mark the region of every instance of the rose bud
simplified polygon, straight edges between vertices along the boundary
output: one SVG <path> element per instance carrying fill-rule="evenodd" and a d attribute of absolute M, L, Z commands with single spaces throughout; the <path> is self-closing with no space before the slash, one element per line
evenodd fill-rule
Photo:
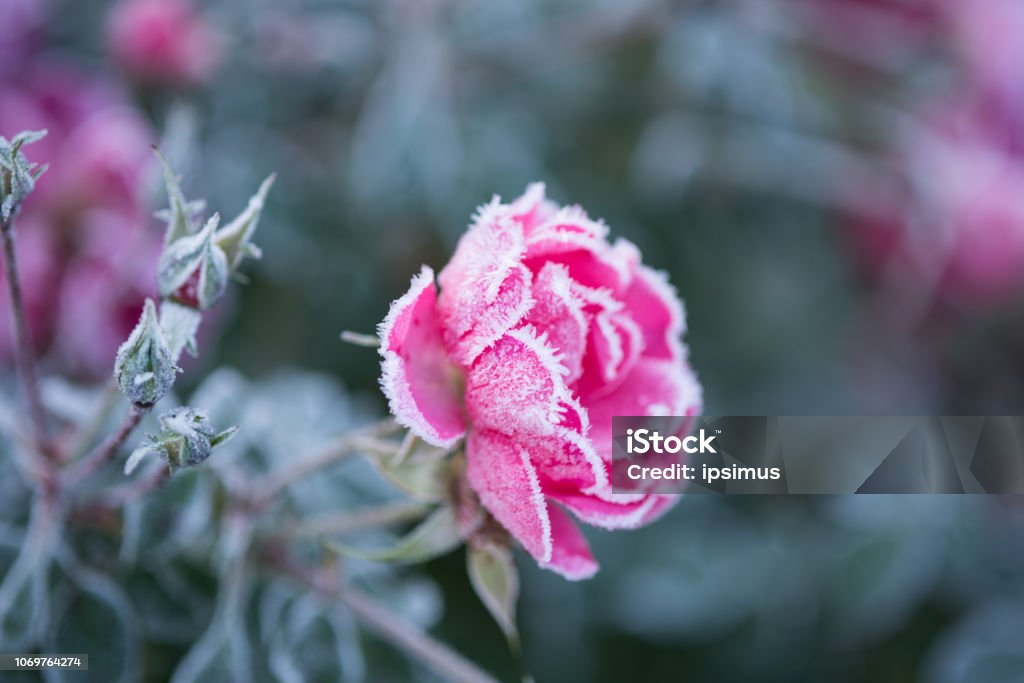
<path fill-rule="evenodd" d="M 198 233 L 179 238 L 165 247 L 158 265 L 158 285 L 161 296 L 186 306 L 206 310 L 218 300 L 225 290 L 230 270 L 225 252 L 214 242 L 219 216 L 215 214 Z"/>
<path fill-rule="evenodd" d="M 163 414 L 159 419 L 162 429 L 158 435 L 148 435 L 148 442 L 138 448 L 129 456 L 125 466 L 125 473 L 130 474 L 137 466 L 143 457 L 150 453 L 156 453 L 162 456 L 172 472 L 181 468 L 195 466 L 205 461 L 213 449 L 229 440 L 237 431 L 239 427 L 232 427 L 219 433 L 214 428 L 207 414 L 189 407 L 180 407 Z"/>
<path fill-rule="evenodd" d="M 152 405 L 164 397 L 173 385 L 178 369 L 172 356 L 157 318 L 155 303 L 151 299 L 147 299 L 139 322 L 129 337 L 117 351 L 114 369 L 114 376 L 122 392 L 134 403 L 140 405 Z"/>
<path fill-rule="evenodd" d="M 46 135 L 46 131 L 31 132 L 27 131 L 15 135 L 10 141 L 0 135 L 0 220 L 6 223 L 17 210 L 24 198 L 31 193 L 39 176 L 46 170 L 46 166 L 30 163 L 20 151 L 22 146 L 40 140 Z"/>

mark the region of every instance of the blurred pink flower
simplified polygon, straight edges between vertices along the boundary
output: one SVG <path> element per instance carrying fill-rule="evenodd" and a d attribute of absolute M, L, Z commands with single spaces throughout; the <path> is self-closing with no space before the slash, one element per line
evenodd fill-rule
<path fill-rule="evenodd" d="M 438 296 L 432 270 L 425 265 L 407 293 L 395 302 L 380 328 L 383 362 L 382 386 L 396 419 L 429 443 L 447 448 L 465 436 L 468 481 L 486 508 L 540 564 L 570 579 L 588 578 L 598 569 L 587 542 L 565 510 L 584 522 L 610 529 L 638 527 L 656 518 L 672 504 L 673 496 L 638 494 L 610 495 L 611 421 L 613 415 L 698 414 L 702 392 L 686 358 L 683 305 L 663 275 L 643 265 L 637 247 L 622 239 L 610 245 L 605 224 L 591 220 L 580 207 L 559 208 L 544 197 L 544 186 L 536 184 L 512 204 L 491 203 L 481 208 L 450 261 L 440 273 Z"/>
<path fill-rule="evenodd" d="M 70 373 L 91 377 L 109 374 L 115 349 L 133 328 L 145 296 L 155 293 L 153 274 L 161 240 L 157 231 L 148 229 L 150 211 L 142 183 L 152 158 L 153 131 L 114 87 L 64 65 L 35 63 L 15 82 L 0 84 L 0 134 L 8 136 L 22 129 L 48 129 L 48 136 L 25 151 L 32 160 L 51 165 L 17 217 L 18 248 L 31 330 L 38 353 L 52 352 L 51 361 Z M 0 360 L 10 361 L 10 331 L 6 329 L 9 301 L 6 294 L 0 298 Z"/>
<path fill-rule="evenodd" d="M 995 303 L 1024 293 L 1024 208 L 1019 197 L 1024 196 L 1024 87 L 1018 73 L 1024 56 L 1024 6 L 1014 0 L 953 0 L 935 5 L 948 29 L 958 77 L 932 103 L 917 103 L 912 125 L 897 143 L 894 159 L 907 185 L 881 207 L 877 199 L 865 204 L 880 209 L 878 219 L 860 222 L 856 231 L 862 251 L 874 266 L 889 267 L 890 272 L 903 271 L 944 298 L 970 304 Z"/>
<path fill-rule="evenodd" d="M 1024 41 L 1021 37 L 1024 26 L 1024 5 L 1017 0 L 952 0 L 940 4 L 946 16 L 953 43 L 960 55 L 969 74 L 970 79 L 985 88 L 1012 88 L 1019 94 L 1024 93 L 1024 87 L 1021 83 L 1021 66 L 1024 62 Z"/>
<path fill-rule="evenodd" d="M 971 304 L 996 303 L 1024 291 L 1024 158 L 1009 146 L 1010 131 L 998 125 L 978 102 L 955 102 L 938 114 L 919 117 L 916 130 L 904 138 L 895 162 L 906 181 L 904 188 L 882 206 L 874 201 L 879 217 L 858 223 L 856 232 L 862 252 L 875 267 L 898 268 L 945 299 Z"/>
<path fill-rule="evenodd" d="M 220 60 L 220 37 L 188 0 L 121 0 L 111 11 L 108 24 L 108 49 L 119 67 L 132 78 L 146 84 L 176 87 L 195 85 L 208 81 Z"/>

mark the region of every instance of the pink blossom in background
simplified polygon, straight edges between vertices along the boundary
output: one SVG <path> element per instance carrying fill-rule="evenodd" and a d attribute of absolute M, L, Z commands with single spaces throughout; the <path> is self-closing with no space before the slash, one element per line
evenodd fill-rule
<path fill-rule="evenodd" d="M 947 29 L 954 69 L 947 86 L 924 101 L 915 102 L 892 151 L 893 161 L 905 185 L 886 201 L 864 196 L 865 206 L 873 207 L 876 218 L 858 221 L 854 233 L 871 267 L 905 274 L 944 299 L 972 305 L 996 304 L 1024 293 L 1024 157 L 1024 83 L 1019 76 L 1024 57 L 1024 5 L 1014 0 L 953 1 L 935 4 Z"/>
<path fill-rule="evenodd" d="M 380 328 L 383 390 L 398 421 L 431 444 L 448 447 L 465 437 L 468 481 L 485 507 L 539 563 L 571 579 L 588 578 L 599 568 L 570 514 L 585 523 L 611 529 L 634 528 L 654 520 L 672 504 L 673 496 L 642 494 L 610 495 L 611 419 L 613 415 L 699 414 L 702 391 L 690 367 L 682 337 L 685 325 L 683 305 L 664 276 L 642 264 L 637 247 L 622 239 L 610 244 L 605 224 L 591 220 L 579 206 L 560 208 L 546 199 L 539 183 L 510 205 L 495 200 L 482 208 L 437 279 L 426 265 L 414 279 L 410 290 L 394 303 Z"/>
<path fill-rule="evenodd" d="M 119 67 L 132 78 L 144 84 L 177 87 L 201 84 L 209 79 L 220 60 L 220 36 L 188 0 L 122 0 L 113 7 L 109 16 L 107 38 L 109 52 Z"/>
<path fill-rule="evenodd" d="M 31 330 L 39 354 L 48 354 L 47 361 L 79 376 L 100 377 L 110 373 L 114 352 L 133 327 L 146 295 L 154 295 L 153 274 L 161 240 L 159 232 L 151 227 L 150 208 L 141 186 L 152 159 L 153 130 L 115 87 L 61 63 L 44 63 L 36 58 L 16 82 L 0 83 L 0 133 L 9 137 L 21 129 L 48 129 L 48 136 L 25 150 L 31 160 L 51 165 L 17 216 L 18 248 Z M 0 310 L 0 361 L 10 362 L 11 352 L 7 310 Z M 10 304 L 6 293 L 0 299 L 0 309 L 6 309 Z"/>

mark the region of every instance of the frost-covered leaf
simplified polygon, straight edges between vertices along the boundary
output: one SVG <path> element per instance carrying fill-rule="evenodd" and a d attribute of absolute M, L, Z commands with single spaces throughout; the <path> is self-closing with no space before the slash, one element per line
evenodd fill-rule
<path fill-rule="evenodd" d="M 250 241 L 259 221 L 267 194 L 275 179 L 273 174 L 264 180 L 257 192 L 250 199 L 246 208 L 232 221 L 216 232 L 215 239 L 216 244 L 225 252 L 230 270 L 235 271 L 245 257 L 259 258 L 262 252 Z"/>
<path fill-rule="evenodd" d="M 222 577 L 216 613 L 201 638 L 195 642 L 178 665 L 171 679 L 171 683 L 204 683 L 208 681 L 234 681 L 245 682 L 255 680 L 253 674 L 255 659 L 247 630 L 246 608 L 249 603 L 249 581 L 245 571 L 227 573 Z"/>
<path fill-rule="evenodd" d="M 35 502 L 28 525 L 23 534 L 6 527 L 3 541 L 9 552 L 9 564 L 5 565 L 0 584 L 0 650 L 11 652 L 23 651 L 28 646 L 36 644 L 47 625 L 50 614 L 49 604 L 50 600 L 49 581 L 54 547 L 59 533 L 59 521 L 48 506 Z M 19 544 L 14 548 L 11 543 L 16 536 Z"/>
<path fill-rule="evenodd" d="M 260 629 L 267 653 L 268 667 L 276 680 L 286 683 L 316 680 L 347 681 L 362 681 L 365 677 L 365 665 L 360 647 L 360 637 L 349 615 L 342 610 L 333 609 L 315 596 L 301 593 L 290 584 L 274 581 L 267 586 L 260 601 Z"/>
<path fill-rule="evenodd" d="M 57 609 L 46 647 L 46 652 L 73 654 L 87 654 L 89 658 L 89 671 L 50 669 L 46 671 L 47 683 L 82 681 L 94 681 L 98 683 L 129 683 L 139 680 L 141 673 L 141 663 L 139 657 L 141 651 L 140 630 L 129 599 L 118 584 L 106 576 L 77 566 L 68 575 L 75 587 L 68 591 L 64 602 Z"/>
<path fill-rule="evenodd" d="M 442 506 L 406 536 L 392 546 L 376 549 L 355 547 L 335 541 L 326 542 L 329 547 L 347 556 L 374 561 L 385 561 L 407 563 L 418 563 L 443 555 L 458 546 L 463 540 L 459 531 L 454 510 L 449 506 Z"/>
<path fill-rule="evenodd" d="M 467 568 L 471 583 L 476 593 L 501 628 L 508 640 L 513 643 L 518 643 L 518 634 L 516 624 L 516 607 L 519 591 L 519 579 L 517 570 L 510 549 L 491 543 L 483 543 L 476 545 L 470 545 L 467 552 Z"/>
<path fill-rule="evenodd" d="M 19 205 L 34 190 L 35 182 L 46 169 L 46 166 L 28 162 L 20 150 L 24 145 L 33 143 L 43 138 L 47 133 L 43 131 L 25 131 L 17 134 L 10 141 L 0 135 L 0 220 L 6 223 L 16 211 Z"/>
<path fill-rule="evenodd" d="M 186 200 L 180 186 L 179 180 L 163 155 L 157 150 L 157 155 L 163 168 L 164 178 L 170 208 L 156 212 L 156 216 L 167 223 L 167 229 L 165 235 L 165 247 L 176 241 L 193 233 L 197 216 L 204 210 L 206 204 L 202 200 L 190 201 Z"/>
<path fill-rule="evenodd" d="M 448 493 L 451 483 L 451 461 L 441 454 L 422 452 L 403 459 L 396 455 L 377 455 L 373 460 L 381 474 L 397 487 L 419 500 L 430 502 L 442 501 Z"/>
<path fill-rule="evenodd" d="M 183 350 L 187 350 L 192 357 L 198 356 L 198 346 L 196 340 L 196 336 L 203 315 L 192 307 L 179 304 L 168 300 L 163 300 L 160 307 L 160 324 L 172 356 L 176 361 L 180 356 Z"/>
<path fill-rule="evenodd" d="M 0 566 L 3 570 L 3 580 L 0 584 L 0 649 L 9 652 L 24 651 L 35 642 L 47 622 L 49 593 L 46 584 L 49 562 L 36 554 L 36 560 L 25 555 L 24 540 L 21 546 L 0 548 Z"/>

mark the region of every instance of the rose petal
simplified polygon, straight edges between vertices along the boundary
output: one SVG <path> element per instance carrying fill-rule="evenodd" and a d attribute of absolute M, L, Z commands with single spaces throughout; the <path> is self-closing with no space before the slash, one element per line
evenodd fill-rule
<path fill-rule="evenodd" d="M 596 450 L 605 462 L 611 461 L 612 416 L 699 415 L 702 408 L 702 389 L 692 371 L 684 360 L 666 361 L 641 357 L 619 387 L 610 394 L 592 399 L 583 395 L 582 402 L 588 412 L 591 425 L 590 436 Z"/>
<path fill-rule="evenodd" d="M 530 437 L 553 434 L 558 426 L 572 427 L 584 418 L 581 410 L 565 384 L 566 371 L 559 356 L 554 352 L 545 339 L 530 326 L 511 331 L 480 355 L 468 373 L 465 399 L 467 408 L 474 426 L 495 430 L 508 435 L 525 435 Z"/>
<path fill-rule="evenodd" d="M 438 314 L 446 345 L 453 359 L 464 367 L 468 367 L 480 353 L 521 321 L 532 305 L 531 292 L 531 273 L 520 263 L 525 247 L 522 226 L 512 220 L 509 207 L 500 204 L 497 197 L 489 204 L 481 207 L 471 228 L 461 239 L 454 255 L 438 277 L 442 291 L 438 304 Z"/>
<path fill-rule="evenodd" d="M 496 432 L 474 430 L 467 439 L 467 479 L 484 506 L 541 566 L 552 570 L 571 580 L 580 580 L 591 577 L 598 569 L 585 538 L 569 517 L 545 499 L 536 469 L 525 447 Z"/>
<path fill-rule="evenodd" d="M 623 382 L 644 350 L 644 342 L 642 330 L 624 313 L 612 313 L 601 311 L 595 315 L 588 339 L 588 350 L 583 363 L 583 372 L 579 386 L 580 393 L 595 397 L 612 392 Z"/>
<path fill-rule="evenodd" d="M 556 506 L 548 504 L 548 513 L 550 520 L 552 539 L 552 553 L 550 561 L 543 566 L 558 573 L 567 579 L 575 581 L 590 578 L 596 573 L 599 567 L 592 554 L 586 539 L 576 525 L 567 514 Z"/>
<path fill-rule="evenodd" d="M 537 272 L 548 262 L 565 264 L 574 280 L 589 287 L 620 291 L 629 283 L 630 273 L 625 263 L 606 241 L 607 227 L 588 218 L 585 212 L 579 207 L 565 207 L 543 224 L 534 229 L 527 240 L 524 262 L 532 271 Z"/>
<path fill-rule="evenodd" d="M 529 235 L 536 227 L 542 224 L 557 212 L 559 207 L 545 197 L 545 183 L 538 182 L 529 185 L 523 195 L 510 204 L 512 218 L 522 226 L 525 235 Z"/>
<path fill-rule="evenodd" d="M 639 264 L 633 272 L 634 277 L 623 298 L 625 307 L 633 321 L 637 323 L 643 332 L 645 343 L 644 355 L 654 358 L 669 359 L 678 359 L 683 357 L 682 336 L 685 330 L 685 309 L 674 288 L 669 282 L 665 274 Z"/>
<path fill-rule="evenodd" d="M 574 290 L 574 285 L 565 266 L 548 262 L 534 278 L 532 295 L 535 303 L 524 321 L 546 335 L 551 345 L 560 351 L 562 362 L 567 371 L 566 382 L 571 384 L 582 374 L 582 363 L 586 351 L 588 322 L 583 310 L 583 301 Z"/>
<path fill-rule="evenodd" d="M 526 450 L 538 473 L 542 489 L 546 492 L 550 490 L 567 490 L 592 492 L 609 490 L 610 483 L 608 467 L 600 458 L 589 439 L 576 432 L 564 429 L 556 429 L 555 433 L 544 437 L 534 437 L 518 436 L 513 438 Z"/>
<path fill-rule="evenodd" d="M 432 445 L 448 448 L 465 433 L 465 422 L 460 390 L 459 370 L 450 363 L 443 344 L 436 314 L 436 293 L 433 270 L 425 266 L 412 280 L 410 290 L 393 304 L 378 330 L 381 341 L 382 369 L 381 386 L 396 420 Z"/>
<path fill-rule="evenodd" d="M 591 495 L 565 492 L 551 492 L 548 496 L 565 506 L 579 519 L 588 524 L 608 529 L 632 529 L 648 524 L 667 512 L 679 499 L 679 495 L 657 494 L 646 495 L 638 499 L 634 496 L 624 497 L 622 504 L 615 500 L 617 494 L 606 499 Z"/>
<path fill-rule="evenodd" d="M 467 442 L 467 478 L 483 505 L 522 546 L 531 555 L 543 565 L 551 561 L 553 552 L 551 522 L 547 503 L 542 492 L 537 472 L 530 460 L 526 449 L 508 437 L 492 431 L 475 429 L 470 432 Z"/>

